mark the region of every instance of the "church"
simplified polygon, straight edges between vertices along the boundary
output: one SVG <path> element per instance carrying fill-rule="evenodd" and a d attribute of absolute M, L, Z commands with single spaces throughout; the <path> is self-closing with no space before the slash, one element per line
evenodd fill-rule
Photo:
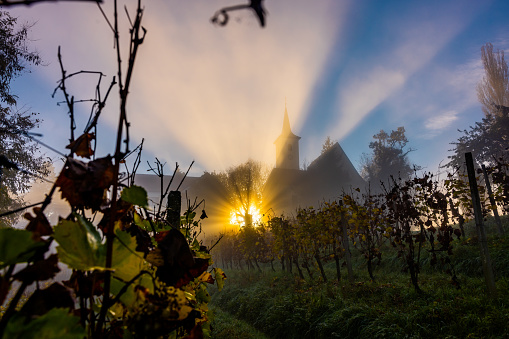
<path fill-rule="evenodd" d="M 288 113 L 285 106 L 282 131 L 275 141 L 276 155 L 276 164 L 269 174 L 262 193 L 263 200 L 262 213 L 267 213 L 271 215 L 295 215 L 296 208 L 313 206 L 318 207 L 320 203 L 337 199 L 343 191 L 349 192 L 352 188 L 363 188 L 366 184 L 357 171 L 339 144 L 335 144 L 308 165 L 307 169 L 300 169 L 299 148 L 300 137 L 292 132 Z M 179 172 L 175 176 L 169 189 L 173 190 L 178 187 L 182 194 L 182 213 L 191 204 L 205 200 L 199 208 L 199 212 L 204 208 L 208 216 L 204 224 L 206 228 L 218 231 L 225 229 L 225 224 L 229 224 L 229 212 L 232 208 L 229 203 L 226 190 L 215 176 L 205 172 L 201 177 L 188 177 L 184 179 L 183 174 Z M 136 174 L 135 183 L 145 188 L 153 205 L 159 203 L 161 182 L 158 176 L 147 174 Z M 163 176 L 163 188 L 170 182 L 172 176 Z"/>
<path fill-rule="evenodd" d="M 277 215 L 283 214 L 288 215 L 294 214 L 297 208 L 302 207 L 318 206 L 321 202 L 334 200 L 340 196 L 343 191 L 349 192 L 352 188 L 364 188 L 366 184 L 345 153 L 340 145 L 336 143 L 312 162 L 303 171 L 299 166 L 299 142 L 301 138 L 293 133 L 291 129 L 288 113 L 285 106 L 282 131 L 274 143 L 276 148 L 276 166 L 272 170 L 266 182 L 263 194 L 264 205 L 267 209 L 271 209 Z"/>

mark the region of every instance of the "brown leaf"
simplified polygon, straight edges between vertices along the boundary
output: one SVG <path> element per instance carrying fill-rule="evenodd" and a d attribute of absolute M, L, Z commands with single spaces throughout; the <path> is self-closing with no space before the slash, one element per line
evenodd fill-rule
<path fill-rule="evenodd" d="M 65 167 L 61 172 L 55 184 L 60 188 L 62 198 L 66 199 L 73 207 L 82 208 L 89 208 L 95 211 L 100 210 L 102 206 L 106 203 L 105 190 L 109 188 L 114 182 L 115 178 L 111 155 L 106 157 L 94 160 L 87 163 L 68 157 Z"/>
<path fill-rule="evenodd" d="M 122 221 L 122 225 L 128 225 L 131 223 L 131 219 L 127 213 L 134 207 L 131 203 L 126 202 L 121 199 L 117 200 L 117 206 L 116 210 L 114 214 L 114 221 L 116 222 L 120 220 Z M 111 208 L 107 208 L 102 210 L 103 216 L 101 220 L 98 225 L 98 229 L 99 227 L 104 233 L 110 223 L 111 215 Z"/>
<path fill-rule="evenodd" d="M 183 338 L 185 339 L 199 339 L 204 338 L 204 334 L 202 329 L 201 324 L 198 324 L 194 326 L 186 337 Z"/>
<path fill-rule="evenodd" d="M 72 142 L 68 145 L 67 144 L 66 148 L 71 150 L 72 152 L 81 157 L 88 158 L 88 159 L 94 154 L 92 149 L 91 146 L 91 141 L 95 139 L 95 137 L 94 133 L 85 133 Z"/>
<path fill-rule="evenodd" d="M 44 236 L 47 235 L 51 235 L 53 232 L 49 222 L 44 214 L 39 207 L 34 207 L 33 212 L 35 213 L 35 217 L 30 214 L 31 213 L 26 213 L 24 216 L 25 219 L 29 220 L 29 224 L 26 226 L 26 230 L 33 232 L 36 237 Z"/>
<path fill-rule="evenodd" d="M 204 272 L 208 269 L 209 263 L 209 259 L 195 258 L 194 257 L 195 263 L 190 269 L 185 272 L 179 280 L 175 283 L 175 288 L 179 288 L 186 285 L 193 280 L 198 277 Z"/>
<path fill-rule="evenodd" d="M 58 266 L 58 258 L 57 254 L 52 254 L 46 259 L 34 262 L 34 264 L 26 267 L 17 273 L 13 276 L 16 280 L 31 284 L 36 281 L 42 281 L 50 279 L 54 277 L 60 270 Z"/>
<path fill-rule="evenodd" d="M 42 290 L 36 290 L 24 305 L 20 311 L 21 314 L 27 316 L 42 315 L 54 308 L 67 308 L 72 310 L 74 307 L 74 301 L 68 289 L 59 283 L 54 283 L 47 288 Z"/>
<path fill-rule="evenodd" d="M 184 235 L 180 231 L 176 229 L 172 229 L 166 233 L 162 240 L 158 243 L 158 247 L 162 252 L 165 262 L 170 265 L 176 265 L 180 266 L 184 268 L 191 268 L 194 264 L 193 256 L 186 239 Z"/>
<path fill-rule="evenodd" d="M 161 252 L 165 264 L 157 269 L 156 274 L 158 278 L 167 284 L 178 287 L 186 284 L 190 281 L 197 277 L 207 269 L 209 260 L 194 258 L 190 248 L 184 235 L 178 229 L 172 229 L 170 231 L 162 232 L 155 236 L 158 243 L 158 248 Z"/>

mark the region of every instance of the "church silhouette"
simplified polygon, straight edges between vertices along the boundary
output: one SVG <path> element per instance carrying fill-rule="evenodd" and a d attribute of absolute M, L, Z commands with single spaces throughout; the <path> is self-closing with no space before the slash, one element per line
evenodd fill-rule
<path fill-rule="evenodd" d="M 331 201 L 337 199 L 343 191 L 349 192 L 355 188 L 365 189 L 366 184 L 357 171 L 339 144 L 335 144 L 310 163 L 306 169 L 299 169 L 299 143 L 302 138 L 292 133 L 288 112 L 285 104 L 282 132 L 275 141 L 276 155 L 276 165 L 271 171 L 264 186 L 262 194 L 263 199 L 262 212 L 277 216 L 281 215 L 292 216 L 299 207 L 317 207 L 325 201 Z M 205 200 L 205 209 L 209 218 L 203 222 L 204 230 L 222 231 L 229 222 L 229 213 L 232 209 L 225 189 L 216 177 L 206 171 L 201 177 L 186 177 L 180 187 L 182 194 L 182 213 L 186 210 L 187 206 L 195 201 Z M 155 204 L 159 202 L 160 190 L 160 178 L 154 175 L 146 174 L 136 174 L 135 183 L 145 188 L 151 201 Z M 174 190 L 183 178 L 183 173 L 177 173 L 170 188 Z M 164 188 L 171 181 L 171 176 L 164 176 Z"/>

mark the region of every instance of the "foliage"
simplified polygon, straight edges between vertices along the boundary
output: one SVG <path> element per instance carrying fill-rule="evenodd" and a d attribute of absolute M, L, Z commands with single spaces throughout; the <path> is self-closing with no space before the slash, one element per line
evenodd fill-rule
<path fill-rule="evenodd" d="M 322 146 L 321 154 L 323 154 L 333 147 L 334 146 L 336 142 L 332 140 L 331 140 L 330 136 L 327 136 Z"/>
<path fill-rule="evenodd" d="M 451 151 L 455 153 L 447 158 L 451 159 L 445 166 L 452 168 L 460 168 L 465 173 L 464 160 L 464 153 L 468 152 L 472 152 L 474 158 L 479 164 L 484 163 L 494 164 L 502 158 L 507 162 L 507 146 L 509 143 L 509 77 L 508 66 L 504 56 L 504 50 L 493 52 L 493 46 L 490 42 L 481 47 L 482 56 L 481 57 L 485 73 L 483 78 L 480 82 L 477 87 L 478 98 L 481 104 L 485 116 L 480 122 L 476 122 L 475 125 L 460 131 L 463 135 L 456 141 L 451 143 L 454 147 Z"/>
<path fill-rule="evenodd" d="M 27 64 L 39 65 L 41 62 L 40 56 L 35 52 L 30 51 L 26 43 L 28 39 L 28 31 L 31 27 L 27 25 L 22 26 L 18 29 L 16 28 L 17 18 L 13 18 L 8 12 L 0 11 L 0 45 L 2 56 L 0 66 L 0 97 L 1 101 L 9 105 L 16 105 L 16 96 L 10 92 L 10 85 L 11 81 L 25 71 Z"/>
<path fill-rule="evenodd" d="M 97 157 L 91 144 L 95 138 L 96 127 L 108 94 L 92 101 L 94 114 L 81 135 L 75 138 L 74 103 L 65 86 L 65 81 L 84 72 L 66 74 L 59 49 L 59 55 L 62 77 L 56 90 L 61 90 L 66 100 L 71 123 L 71 138 L 64 166 L 40 207 L 34 207 L 33 214 L 25 213 L 28 224 L 24 230 L 0 229 L 0 305 L 7 301 L 0 318 L 0 337 L 27 338 L 73 338 L 86 336 L 90 338 L 209 338 L 212 315 L 208 309 L 210 297 L 206 286 L 217 282 L 219 290 L 223 288 L 226 277 L 222 269 L 212 267 L 212 260 L 207 248 L 196 239 L 201 231 L 200 221 L 207 216 L 203 209 L 201 218 L 196 220 L 196 210 L 201 204 L 189 204 L 182 216 L 179 191 L 170 192 L 165 209 L 160 207 L 167 194 L 161 188 L 161 202 L 157 211 L 147 210 L 147 191 L 133 184 L 141 152 L 141 146 L 126 184 L 119 170 L 120 163 L 127 164 L 129 153 L 129 125 L 126 117 L 128 92 L 137 52 L 146 31 L 141 25 L 143 11 L 139 0 L 135 17 L 131 16 L 129 63 L 124 74 L 119 48 L 117 50 L 119 79 L 112 79 L 108 92 L 118 83 L 120 103 L 116 150 L 113 156 Z M 68 217 L 62 216 L 56 225 L 50 225 L 44 212 L 57 188 L 72 210 Z M 73 272 L 67 281 L 54 282 L 62 264 Z M 118 48 L 119 42 L 117 7 L 115 2 L 112 28 Z M 100 80 L 95 91 L 101 92 Z M 34 293 L 25 292 L 31 285 Z M 178 213 L 176 221 L 172 219 L 174 212 Z M 89 159 L 79 161 L 76 156 Z"/>
<path fill-rule="evenodd" d="M 481 58 L 485 74 L 483 78 L 477 86 L 477 90 L 478 98 L 486 117 L 495 116 L 502 116 L 504 112 L 500 108 L 500 106 L 509 106 L 509 72 L 507 63 L 504 57 L 504 51 L 500 50 L 494 51 L 492 43 L 485 43 L 487 44 L 481 47 Z"/>
<path fill-rule="evenodd" d="M 455 153 L 447 158 L 451 159 L 445 166 L 455 169 L 461 169 L 464 174 L 466 171 L 464 164 L 464 154 L 471 151 L 475 160 L 478 164 L 486 163 L 492 165 L 499 161 L 503 161 L 508 157 L 506 148 L 509 142 L 509 108 L 504 106 L 507 112 L 502 115 L 491 115 L 482 119 L 481 122 L 476 122 L 474 126 L 470 126 L 468 130 L 467 129 L 460 131 L 464 134 L 455 142 L 452 142 L 454 149 L 450 150 Z"/>
<path fill-rule="evenodd" d="M 252 216 L 250 211 L 252 208 L 259 210 L 261 206 L 262 198 L 262 190 L 268 175 L 267 171 L 261 163 L 253 160 L 249 160 L 241 165 L 231 167 L 224 172 L 214 174 L 225 187 L 231 207 L 239 216 L 244 219 L 244 225 L 248 225 L 252 224 Z"/>
<path fill-rule="evenodd" d="M 452 259 L 454 252 L 453 241 L 456 237 L 465 239 L 465 224 L 474 217 L 468 181 L 451 173 L 444 181 L 429 172 L 405 181 L 393 179 L 391 187 L 381 194 L 361 193 L 359 188 L 348 193 L 344 192 L 335 201 L 323 202 L 317 209 L 311 206 L 298 209 L 296 217 L 272 216 L 264 223 L 224 235 L 221 243 L 212 253 L 226 267 L 242 269 L 244 262 L 249 269 L 255 268 L 259 271 L 259 263 L 270 263 L 272 270 L 276 272 L 274 261 L 280 261 L 282 271 L 295 272 L 302 281 L 315 281 L 316 272 L 324 283 L 330 279 L 323 267 L 332 259 L 335 263 L 337 280 L 342 281 L 341 267 L 347 266 L 348 278 L 353 279 L 354 274 L 351 268 L 351 246 L 361 253 L 371 280 L 375 280 L 375 267 L 381 264 L 387 242 L 396 250 L 401 267 L 409 276 L 411 282 L 417 292 L 422 293 L 419 275 L 427 266 L 438 267 L 449 276 L 453 285 L 460 286 Z M 494 193 L 494 200 L 503 208 L 508 205 L 507 190 L 507 165 L 500 164 L 486 170 L 491 173 L 497 189 Z M 493 208 L 488 202 L 484 187 L 480 185 L 479 190 L 483 196 L 484 216 L 487 217 Z"/>
<path fill-rule="evenodd" d="M 345 213 L 348 220 L 350 236 L 354 242 L 354 246 L 361 252 L 366 260 L 368 273 L 371 279 L 374 280 L 373 270 L 374 258 L 380 262 L 382 258 L 381 248 L 383 244 L 391 234 L 392 228 L 388 214 L 389 210 L 385 204 L 382 195 L 378 195 L 364 194 L 362 199 L 357 199 L 352 195 L 343 195 L 343 202 L 345 205 Z"/>
<path fill-rule="evenodd" d="M 407 155 L 412 149 L 405 150 L 408 140 L 406 136 L 404 127 L 399 127 L 394 131 L 389 134 L 383 130 L 372 137 L 376 140 L 370 143 L 369 148 L 373 150 L 371 155 L 364 154 L 361 160 L 362 166 L 361 175 L 364 179 L 372 184 L 372 189 L 377 190 L 380 183 L 387 183 L 391 177 L 398 178 L 405 180 L 409 178 L 413 171 L 413 167 L 409 162 Z"/>
<path fill-rule="evenodd" d="M 497 284 L 500 295 L 498 299 L 490 299 L 484 292 L 482 273 L 471 270 L 477 267 L 473 261 L 478 256 L 476 244 L 455 240 L 454 245 L 459 256 L 453 258 L 459 279 L 463 287 L 459 290 L 452 284 L 444 283 L 444 276 L 436 266 L 423 269 L 421 286 L 429 293 L 417 294 L 402 271 L 397 251 L 384 247 L 386 259 L 377 266 L 377 281 L 371 282 L 367 272 L 359 276 L 355 283 L 330 281 L 318 284 L 314 281 L 304 282 L 285 272 L 272 272 L 269 265 L 262 267 L 263 273 L 236 269 L 227 271 L 230 284 L 220 293 L 212 293 L 211 308 L 220 312 L 227 312 L 234 318 L 248 323 L 272 338 L 333 338 L 338 337 L 359 338 L 382 337 L 399 338 L 422 337 L 430 338 L 503 337 L 509 330 L 509 312 L 506 301 L 509 294 L 509 272 L 505 269 L 499 272 Z M 507 238 L 492 238 L 489 250 L 500 254 L 493 258 L 496 266 L 501 267 L 508 261 Z M 366 266 L 362 253 L 353 256 L 356 271 Z M 325 271 L 330 274 L 334 271 L 334 264 L 325 264 Z M 426 261 L 432 260 L 427 251 L 422 255 Z M 467 234 L 473 225 L 467 223 Z M 226 324 L 219 324 L 223 329 Z"/>
<path fill-rule="evenodd" d="M 104 290 L 107 254 L 107 247 L 101 232 L 101 222 L 98 228 L 82 215 L 74 214 L 70 220 L 62 220 L 45 233 L 33 224 L 48 223 L 41 212 L 32 218 L 26 230 L 2 229 L 0 249 L 0 262 L 4 272 L 1 280 L 2 304 L 15 279 L 23 283 L 16 294 L 22 293 L 29 284 L 52 279 L 59 270 L 56 265 L 61 261 L 74 271 L 70 279 L 63 284 L 73 290 L 79 301 L 74 313 L 80 317 L 71 316 L 75 305 L 74 300 L 66 305 L 54 305 L 52 300 L 61 298 L 69 291 L 57 282 L 57 288 L 36 289 L 20 312 L 14 310 L 19 298 L 13 298 L 2 319 L 2 330 L 14 337 L 34 337 L 35 333 L 48 333 L 47 337 L 57 337 L 69 332 L 68 336 L 86 332 L 92 334 L 97 310 L 107 306 L 110 325 L 100 335 L 116 336 L 126 331 L 135 336 L 148 337 L 184 333 L 207 332 L 209 318 L 207 306 L 209 299 L 206 285 L 217 281 L 220 289 L 224 283 L 224 273 L 218 268 L 212 270 L 213 275 L 206 271 L 211 263 L 209 254 L 185 228 L 177 230 L 167 225 L 161 217 L 151 218 L 143 217 L 138 213 L 146 200 L 140 199 L 137 206 L 121 200 L 124 212 L 118 215 L 113 248 L 111 303 L 105 306 L 103 297 Z M 35 311 L 40 317 L 23 330 L 16 324 L 33 316 Z M 124 188 L 122 196 L 132 197 L 140 193 L 141 187 Z M 48 253 L 52 240 L 57 244 L 58 257 Z M 144 220 L 154 224 L 156 231 L 150 234 L 146 230 Z M 26 268 L 13 275 L 15 264 L 27 263 Z M 50 322 L 53 313 L 60 315 L 61 322 Z"/>
<path fill-rule="evenodd" d="M 27 192 L 34 175 L 41 176 L 47 175 L 49 171 L 42 156 L 37 156 L 38 147 L 29 137 L 29 132 L 40 124 L 37 114 L 16 110 L 17 96 L 11 92 L 11 82 L 17 77 L 28 70 L 29 65 L 39 65 L 41 61 L 40 56 L 35 52 L 31 52 L 27 44 L 30 25 L 17 26 L 17 19 L 11 16 L 8 12 L 0 11 L 0 101 L 4 104 L 0 104 L 0 154 L 1 158 L 0 169 L 0 213 L 19 207 L 22 203 L 21 199 L 14 196 Z M 0 225 L 6 226 L 13 222 L 13 218 L 7 219 L 3 218 Z"/>

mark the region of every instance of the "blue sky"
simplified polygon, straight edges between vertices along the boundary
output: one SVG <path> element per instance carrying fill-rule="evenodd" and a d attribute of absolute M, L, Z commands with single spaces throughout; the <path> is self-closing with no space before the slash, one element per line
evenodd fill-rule
<path fill-rule="evenodd" d="M 439 163 L 446 160 L 452 142 L 461 135 L 456 130 L 466 128 L 483 118 L 475 88 L 483 75 L 480 59 L 480 47 L 490 41 L 496 49 L 509 49 L 509 2 L 500 0 L 486 1 L 410 1 L 266 0 L 267 26 L 262 29 L 250 11 L 233 13 L 226 28 L 210 24 L 210 17 L 222 6 L 246 2 L 242 0 L 145 0 L 144 26 L 149 30 L 139 53 L 128 106 L 128 117 L 131 122 L 131 149 L 145 137 L 144 162 L 157 158 L 168 163 L 167 171 L 171 173 L 175 161 L 185 168 L 196 159 L 192 174 L 199 175 L 205 171 L 220 171 L 251 158 L 262 161 L 273 167 L 275 163 L 275 141 L 281 130 L 286 99 L 293 132 L 300 136 L 300 163 L 309 163 L 317 157 L 327 135 L 339 142 L 356 167 L 374 135 L 382 129 L 388 131 L 404 125 L 411 148 L 410 161 L 429 171 L 436 171 Z M 43 57 L 45 64 L 16 80 L 12 89 L 19 95 L 19 108 L 39 112 L 43 122 L 39 132 L 44 134 L 43 141 L 63 151 L 69 136 L 66 108 L 57 104 L 63 97 L 50 98 L 60 74 L 56 54 L 60 44 L 67 72 L 83 70 L 103 71 L 107 76 L 102 80 L 104 92 L 116 70 L 112 36 L 96 5 L 61 2 L 9 9 L 20 21 L 34 23 L 31 33 L 32 45 Z M 101 121 L 98 156 L 113 153 L 115 128 L 118 120 L 118 97 L 116 89 Z M 88 99 L 94 96 L 95 80 L 89 76 L 68 83 L 76 99 Z M 82 103 L 77 114 L 78 131 L 83 130 L 90 108 Z M 104 10 L 111 15 L 111 1 L 105 1 Z M 122 52 L 126 60 L 126 32 Z M 54 153 L 46 151 L 49 158 L 58 159 Z"/>

